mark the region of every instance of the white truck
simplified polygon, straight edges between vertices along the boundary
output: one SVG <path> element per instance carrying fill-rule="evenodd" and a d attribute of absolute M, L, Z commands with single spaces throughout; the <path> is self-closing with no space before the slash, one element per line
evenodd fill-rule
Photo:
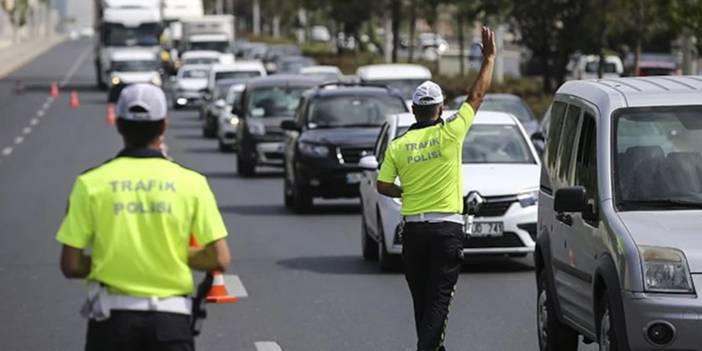
<path fill-rule="evenodd" d="M 204 16 L 204 8 L 202 0 L 163 0 L 162 5 L 162 11 L 165 28 L 164 32 L 169 40 L 173 48 L 178 48 L 180 47 L 183 34 L 183 27 L 182 22 L 189 19 L 196 19 Z"/>
<path fill-rule="evenodd" d="M 234 16 L 230 15 L 210 15 L 192 19 L 186 19 L 182 21 L 181 53 L 193 50 L 213 50 L 223 54 L 222 62 L 234 61 L 234 56 L 232 48 L 235 37 L 234 24 Z"/>
<path fill-rule="evenodd" d="M 111 51 L 129 47 L 138 47 L 152 50 L 155 54 L 159 54 L 161 50 L 160 37 L 163 28 L 162 5 L 161 0 L 95 0 L 95 30 L 96 34 L 95 57 L 96 80 L 99 87 L 106 88 L 111 72 Z"/>

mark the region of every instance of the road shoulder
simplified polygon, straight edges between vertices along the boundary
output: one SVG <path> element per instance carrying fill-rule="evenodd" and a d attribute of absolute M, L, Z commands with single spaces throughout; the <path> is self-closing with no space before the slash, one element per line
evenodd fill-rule
<path fill-rule="evenodd" d="M 43 38 L 21 42 L 2 49 L 0 49 L 0 60 L 3 64 L 0 68 L 0 79 L 2 79 L 46 52 L 57 45 L 64 41 L 65 37 L 56 35 L 49 38 Z"/>

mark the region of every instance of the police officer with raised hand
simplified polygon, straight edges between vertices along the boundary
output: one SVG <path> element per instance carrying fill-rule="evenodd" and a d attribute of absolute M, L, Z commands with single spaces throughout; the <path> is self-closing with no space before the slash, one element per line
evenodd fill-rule
<path fill-rule="evenodd" d="M 123 89 L 117 104 L 117 128 L 124 141 L 124 149 L 114 158 L 80 175 L 73 186 L 66 215 L 57 235 L 57 240 L 63 245 L 60 264 L 63 274 L 69 278 L 87 279 L 90 285 L 87 299 L 81 312 L 89 320 L 85 350 L 92 351 L 130 350 L 181 351 L 195 350 L 190 322 L 193 286 L 191 269 L 206 271 L 223 269 L 229 264 L 230 255 L 226 240 L 227 232 L 215 199 L 205 177 L 168 160 L 162 152 L 162 141 L 166 126 L 167 105 L 163 90 L 152 85 L 136 84 Z M 191 233 L 202 246 L 201 250 L 188 248 Z"/>
<path fill-rule="evenodd" d="M 416 329 L 418 337 L 417 351 L 430 351 L 445 350 L 443 344 L 449 309 L 463 261 L 462 253 L 464 236 L 462 158 L 463 143 L 483 98 L 491 85 L 496 51 L 494 33 L 485 26 L 482 30 L 482 48 L 484 59 L 478 76 L 469 91 L 467 101 L 463 103 L 458 112 L 445 120 L 441 119 L 444 98 L 440 87 L 429 80 L 418 87 L 413 96 L 413 112 L 417 121 L 405 134 L 395 139 L 388 148 L 378 176 L 377 188 L 380 193 L 390 197 L 402 198 L 403 232 L 403 259 L 405 266 L 405 274 L 413 300 Z M 394 183 L 399 178 L 401 186 Z"/>

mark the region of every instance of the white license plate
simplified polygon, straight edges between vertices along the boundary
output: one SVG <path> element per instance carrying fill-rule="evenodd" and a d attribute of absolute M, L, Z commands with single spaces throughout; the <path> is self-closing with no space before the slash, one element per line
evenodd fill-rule
<path fill-rule="evenodd" d="M 346 175 L 346 178 L 347 184 L 355 184 L 360 183 L 362 177 L 362 173 L 350 173 Z"/>
<path fill-rule="evenodd" d="M 504 224 L 501 222 L 474 222 L 470 231 L 468 230 L 466 234 L 472 237 L 504 236 Z"/>

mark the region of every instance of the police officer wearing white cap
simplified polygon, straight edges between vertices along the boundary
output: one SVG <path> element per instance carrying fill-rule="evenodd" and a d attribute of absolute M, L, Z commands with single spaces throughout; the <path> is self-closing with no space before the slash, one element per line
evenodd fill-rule
<path fill-rule="evenodd" d="M 146 84 L 136 84 L 123 89 L 117 104 L 117 128 L 124 141 L 124 149 L 114 158 L 81 174 L 74 184 L 66 214 L 56 238 L 62 245 L 60 268 L 67 278 L 85 279 L 89 284 L 88 296 L 81 312 L 89 320 L 85 350 L 89 351 L 146 350 L 173 351 L 194 351 L 191 319 L 193 283 L 191 269 L 205 271 L 222 270 L 229 264 L 230 256 L 226 240 L 227 232 L 214 197 L 205 177 L 166 158 L 162 152 L 162 141 L 166 128 L 167 105 L 164 93 L 160 88 Z M 189 248 L 191 234 L 203 248 Z"/>
<path fill-rule="evenodd" d="M 393 141 L 388 147 L 378 176 L 377 187 L 379 193 L 396 198 L 402 198 L 403 231 L 402 236 L 405 273 L 413 300 L 418 351 L 430 351 L 445 350 L 443 343 L 449 308 L 461 268 L 464 232 L 462 176 L 462 153 L 463 143 L 473 121 L 475 113 L 491 84 L 494 66 L 495 52 L 494 32 L 484 26 L 482 33 L 483 53 L 484 59 L 478 77 L 470 88 L 467 99 L 457 113 L 445 120 L 441 119 L 444 99 L 441 89 L 436 83 L 428 81 L 418 86 L 413 97 L 413 112 L 417 122 L 404 134 Z M 399 179 L 401 186 L 395 183 Z"/>

